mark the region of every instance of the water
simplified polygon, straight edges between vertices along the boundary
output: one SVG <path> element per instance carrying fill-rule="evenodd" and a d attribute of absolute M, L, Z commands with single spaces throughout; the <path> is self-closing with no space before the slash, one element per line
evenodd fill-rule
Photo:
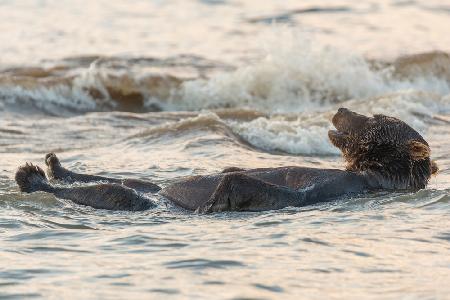
<path fill-rule="evenodd" d="M 63 1 L 0 1 L 0 150 L 0 287 L 0 298 L 90 299 L 128 298 L 263 299 L 288 298 L 325 299 L 449 299 L 450 257 L 450 74 L 449 3 L 442 1 L 302 1 L 204 1 Z M 44 193 L 20 194 L 13 179 L 16 168 L 27 161 L 42 165 L 45 153 L 55 151 L 70 170 L 114 177 L 146 178 L 164 186 L 177 177 L 215 172 L 232 165 L 247 168 L 292 165 L 342 169 L 342 160 L 327 138 L 331 116 L 341 105 L 365 114 L 383 113 L 401 118 L 423 133 L 441 170 L 426 189 L 415 193 L 380 193 L 313 206 L 258 213 L 225 213 L 202 216 L 183 211 L 160 198 L 157 209 L 137 213 L 104 211 L 80 206 Z"/>

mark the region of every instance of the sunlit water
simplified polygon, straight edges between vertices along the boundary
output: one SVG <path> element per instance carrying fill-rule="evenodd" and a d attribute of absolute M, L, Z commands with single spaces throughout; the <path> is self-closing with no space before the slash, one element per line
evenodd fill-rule
<path fill-rule="evenodd" d="M 367 1 L 363 3 L 326 1 L 202 1 L 0 1 L 0 162 L 0 298 L 88 299 L 93 298 L 300 299 L 449 299 L 450 290 L 450 61 L 449 54 L 450 3 L 439 1 Z M 246 168 L 293 165 L 323 168 L 343 168 L 342 160 L 327 138 L 331 116 L 341 105 L 365 114 L 383 113 L 403 119 L 424 135 L 441 170 L 425 190 L 414 193 L 379 193 L 307 207 L 257 213 L 227 213 L 199 215 L 177 208 L 163 198 L 153 198 L 159 203 L 156 209 L 138 213 L 105 211 L 79 206 L 44 193 L 21 194 L 13 180 L 16 167 L 28 161 L 43 166 L 44 153 L 56 151 L 65 167 L 75 171 L 120 178 L 128 177 L 149 179 L 163 186 L 179 177 L 216 172 L 233 165 Z"/>

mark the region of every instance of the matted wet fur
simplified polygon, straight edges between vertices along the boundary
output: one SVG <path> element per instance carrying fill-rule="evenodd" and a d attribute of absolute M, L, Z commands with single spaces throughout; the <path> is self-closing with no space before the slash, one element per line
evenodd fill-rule
<path fill-rule="evenodd" d="M 438 171 L 437 165 L 430 158 L 431 151 L 428 144 L 419 133 L 401 120 L 383 115 L 375 115 L 369 118 L 346 109 L 340 108 L 333 118 L 332 121 L 337 130 L 329 130 L 330 141 L 341 150 L 347 164 L 346 169 L 375 177 L 383 189 L 408 190 L 416 190 L 425 188 L 431 175 Z"/>
<path fill-rule="evenodd" d="M 289 206 L 303 206 L 332 200 L 340 197 L 380 190 L 392 190 L 415 191 L 425 188 L 432 174 L 437 173 L 438 167 L 430 158 L 431 151 L 428 144 L 419 133 L 402 121 L 395 118 L 377 114 L 370 118 L 341 107 L 331 120 L 337 130 L 330 130 L 328 134 L 330 141 L 342 151 L 346 164 L 346 170 L 306 168 L 294 166 L 275 168 L 263 168 L 246 170 L 234 167 L 228 168 L 216 174 L 183 178 L 167 186 L 161 190 L 159 186 L 147 181 L 132 179 L 117 179 L 76 173 L 63 168 L 55 154 L 51 153 L 46 156 L 47 174 L 51 179 L 64 183 L 101 181 L 106 183 L 84 187 L 55 187 L 48 182 L 43 171 L 38 167 L 28 164 L 19 168 L 16 174 L 16 181 L 23 192 L 43 191 L 55 194 L 58 197 L 71 200 L 77 203 L 94 207 L 116 210 L 141 210 L 150 208 L 154 205 L 135 191 L 158 193 L 184 208 L 203 213 L 226 211 L 256 211 L 278 209 Z"/>

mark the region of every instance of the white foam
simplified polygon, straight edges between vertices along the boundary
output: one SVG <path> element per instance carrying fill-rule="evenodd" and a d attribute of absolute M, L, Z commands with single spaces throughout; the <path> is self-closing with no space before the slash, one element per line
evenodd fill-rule
<path fill-rule="evenodd" d="M 52 114 L 59 115 L 69 112 L 75 112 L 80 113 L 99 110 L 105 105 L 110 108 L 116 106 L 116 102 L 112 101 L 108 92 L 103 82 L 107 80 L 108 74 L 102 69 L 97 67 L 96 62 L 94 62 L 89 67 L 78 74 L 70 82 L 66 82 L 62 77 L 60 84 L 53 84 L 49 85 L 43 84 L 39 86 L 37 84 L 33 87 L 25 87 L 18 85 L 14 86 L 8 85 L 0 87 L 0 97 L 6 104 L 15 105 L 27 105 L 31 108 L 35 108 Z M 88 92 L 94 88 L 102 96 L 95 99 Z"/>
<path fill-rule="evenodd" d="M 63 85 L 59 85 L 50 88 L 42 87 L 31 89 L 27 89 L 19 86 L 9 87 L 4 87 L 0 88 L 0 97 L 4 102 L 5 104 L 16 105 L 24 105 L 57 115 L 62 114 L 64 110 L 68 109 L 72 111 L 79 111 L 79 112 L 96 110 L 96 102 L 86 93 L 78 87 Z"/>
<path fill-rule="evenodd" d="M 174 107 L 178 109 L 196 110 L 207 108 L 230 107 L 245 107 L 274 112 L 298 112 L 310 110 L 323 110 L 324 106 L 328 106 L 351 99 L 358 99 L 363 100 L 369 97 L 374 97 L 389 93 L 410 90 L 434 92 L 444 96 L 450 92 L 450 84 L 444 78 L 440 78 L 430 74 L 416 74 L 412 78 L 404 79 L 394 78 L 390 68 L 374 71 L 363 57 L 331 47 L 318 44 L 292 29 L 275 29 L 271 37 L 264 37 L 267 45 L 264 58 L 256 63 L 240 67 L 235 72 L 218 74 L 209 79 L 202 79 L 186 82 L 183 86 L 181 99 L 173 100 Z"/>
<path fill-rule="evenodd" d="M 418 69 L 417 74 L 408 74 L 406 78 L 394 77 L 392 67 L 374 70 L 362 56 L 318 43 L 303 33 L 288 28 L 274 28 L 271 33 L 261 38 L 264 55 L 259 61 L 242 66 L 231 72 L 219 73 L 208 79 L 198 79 L 184 82 L 180 88 L 178 84 L 163 86 L 168 90 L 161 93 L 159 85 L 145 86 L 145 81 L 140 83 L 140 76 L 144 75 L 130 67 L 121 71 L 133 84 L 134 92 L 140 92 L 145 98 L 143 110 L 155 104 L 167 110 L 197 110 L 217 108 L 251 108 L 269 113 L 284 112 L 326 111 L 350 99 L 364 103 L 370 98 L 407 91 L 433 92 L 441 96 L 450 94 L 450 84 L 445 77 L 422 72 Z M 16 101 L 28 102 L 35 107 L 58 114 L 58 109 L 63 108 L 80 112 L 96 110 L 109 110 L 117 107 L 117 102 L 112 99 L 105 83 L 113 85 L 121 83 L 117 78 L 110 82 L 108 67 L 100 67 L 94 62 L 89 68 L 76 75 L 70 84 L 64 81 L 59 85 L 26 88 L 18 86 L 0 86 L 0 97 L 12 103 Z M 89 93 L 90 89 L 96 91 L 96 100 Z"/>
<path fill-rule="evenodd" d="M 327 132 L 332 127 L 331 118 L 340 105 L 369 116 L 376 114 L 383 114 L 399 118 L 407 123 L 422 134 L 426 135 L 426 131 L 428 126 L 427 119 L 440 112 L 442 107 L 450 108 L 450 96 L 442 97 L 437 94 L 413 91 L 404 91 L 367 99 L 363 102 L 356 100 L 350 100 L 334 106 L 326 112 L 306 113 L 298 113 L 294 115 L 278 115 L 258 118 L 249 122 L 231 122 L 230 126 L 234 131 L 254 146 L 263 149 L 272 151 L 276 150 L 292 154 L 311 155 L 309 154 L 328 155 L 340 154 L 338 150 L 329 142 Z"/>
<path fill-rule="evenodd" d="M 295 120 L 288 120 L 281 118 L 268 118 L 262 117 L 249 122 L 241 123 L 234 122 L 231 126 L 234 131 L 255 147 L 271 151 L 281 151 L 293 154 L 303 154 L 308 155 L 312 154 L 327 155 L 335 155 L 340 152 L 329 142 L 327 133 L 328 129 L 328 125 L 319 126 L 317 125 L 311 125 L 299 118 Z"/>

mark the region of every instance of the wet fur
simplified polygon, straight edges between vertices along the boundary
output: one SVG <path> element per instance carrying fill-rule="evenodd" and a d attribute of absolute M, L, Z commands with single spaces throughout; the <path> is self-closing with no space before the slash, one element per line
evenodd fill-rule
<path fill-rule="evenodd" d="M 45 162 L 47 166 L 47 175 L 49 179 L 66 183 L 82 182 L 87 183 L 96 181 L 122 185 L 137 191 L 141 193 L 154 193 L 162 189 L 157 185 L 147 181 L 136 179 L 126 179 L 122 180 L 118 179 L 92 175 L 82 174 L 76 173 L 66 169 L 62 166 L 57 156 L 53 153 L 48 153 L 45 157 Z"/>
<path fill-rule="evenodd" d="M 236 167 L 230 167 L 217 174 L 184 178 L 165 187 L 159 193 L 181 207 L 203 213 L 226 211 L 257 211 L 279 209 L 288 206 L 303 206 L 326 201 L 342 197 L 380 190 L 400 190 L 415 191 L 426 187 L 431 175 L 437 172 L 437 166 L 430 158 L 430 147 L 420 134 L 400 120 L 382 115 L 368 117 L 341 107 L 332 119 L 336 130 L 329 130 L 330 141 L 341 150 L 347 165 L 345 170 L 305 168 L 296 166 L 288 167 L 244 170 Z M 79 187 L 69 187 L 59 188 L 49 184 L 42 169 L 30 164 L 20 167 L 16 174 L 16 180 L 22 192 L 47 191 L 60 198 L 71 200 L 79 204 L 100 208 L 115 210 L 145 210 L 155 205 L 135 191 L 154 192 L 160 191 L 160 187 L 148 181 L 129 179 L 122 180 L 98 176 L 74 173 L 62 167 L 55 154 L 51 153 L 45 157 L 48 178 L 66 183 L 103 181 L 108 183 Z"/>
<path fill-rule="evenodd" d="M 376 115 L 370 118 L 350 111 L 346 109 L 340 109 L 332 121 L 339 132 L 331 131 L 329 135 L 331 142 L 341 150 L 347 163 L 346 170 L 367 174 L 380 184 L 381 188 L 393 190 L 417 190 L 425 188 L 432 174 L 436 173 L 438 169 L 436 163 L 432 162 L 430 158 L 431 151 L 429 145 L 418 132 L 399 119 L 382 115 Z"/>
<path fill-rule="evenodd" d="M 100 209 L 134 211 L 139 211 L 146 210 L 155 206 L 150 200 L 140 195 L 134 190 L 118 184 L 102 184 L 86 186 L 72 187 L 57 187 L 49 184 L 42 169 L 29 163 L 18 168 L 15 178 L 20 190 L 27 193 L 38 191 L 45 191 L 53 194 L 58 198 L 70 200 L 78 204 Z"/>
<path fill-rule="evenodd" d="M 27 163 L 23 166 L 19 167 L 15 175 L 15 180 L 19 187 L 20 191 L 28 193 L 43 190 L 43 191 L 51 189 L 48 183 L 43 170 L 39 167 L 32 164 Z"/>

